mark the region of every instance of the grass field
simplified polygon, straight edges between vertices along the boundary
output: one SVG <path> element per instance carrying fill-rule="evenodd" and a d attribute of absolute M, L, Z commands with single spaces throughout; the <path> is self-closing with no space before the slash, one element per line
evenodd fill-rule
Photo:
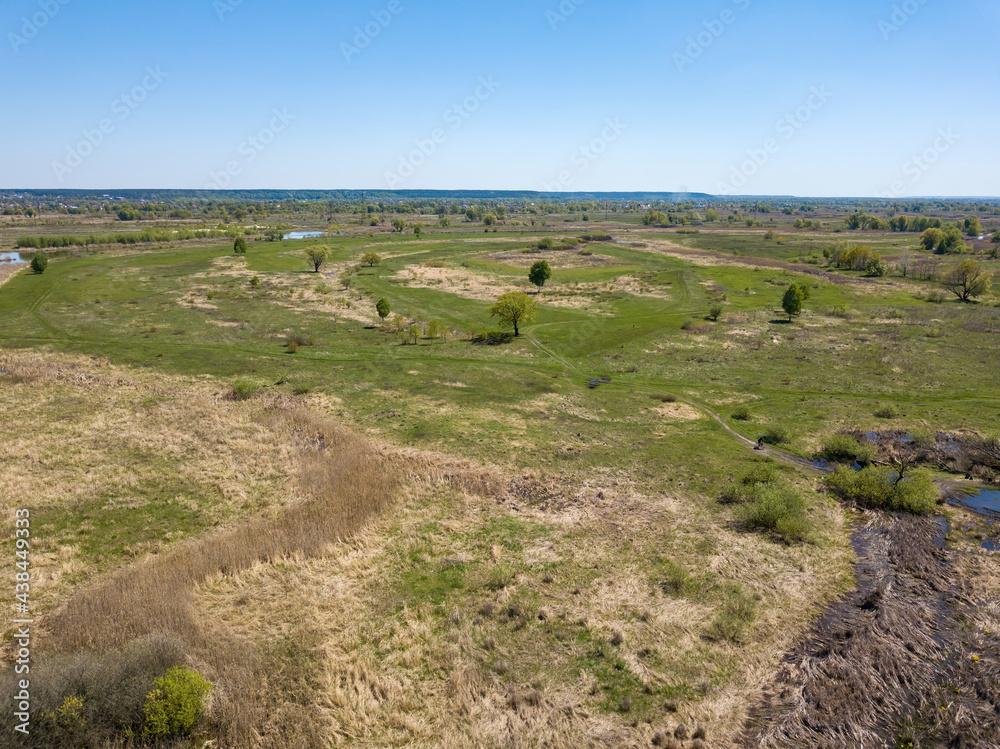
<path fill-rule="evenodd" d="M 804 541 L 746 529 L 738 509 L 719 501 L 729 483 L 761 460 L 728 430 L 754 441 L 770 428 L 786 430 L 789 452 L 811 457 L 826 437 L 843 429 L 995 433 L 1000 404 L 995 387 L 1000 310 L 993 295 L 973 304 L 924 302 L 929 283 L 828 272 L 815 261 L 835 235 L 807 232 L 780 245 L 739 230 L 680 234 L 632 225 L 609 241 L 585 242 L 567 249 L 537 250 L 538 233 L 347 234 L 313 241 L 251 242 L 246 257 L 234 256 L 229 242 L 191 242 L 54 257 L 43 275 L 20 272 L 0 288 L 0 400 L 4 430 L 4 516 L 12 527 L 14 508 L 32 508 L 36 605 L 53 648 L 67 636 L 58 626 L 90 591 L 172 564 L 190 549 L 215 560 L 209 550 L 271 523 L 285 523 L 313 493 L 307 478 L 317 435 L 349 433 L 393 481 L 379 491 L 395 498 L 304 550 L 290 540 L 182 579 L 200 627 L 182 632 L 193 663 L 231 689 L 241 689 L 204 645 L 211 638 L 266 665 L 241 677 L 248 691 L 261 696 L 277 683 L 273 664 L 286 663 L 290 697 L 282 704 L 261 700 L 239 720 L 225 698 L 210 710 L 207 729 L 232 740 L 256 714 L 261 745 L 462 746 L 646 745 L 659 729 L 704 725 L 711 746 L 735 746 L 749 705 L 827 603 L 852 587 L 851 515 L 809 475 L 781 465 L 780 479 L 805 500 Z M 507 346 L 474 346 L 470 334 L 494 326 L 487 308 L 503 291 L 529 291 L 527 267 L 542 258 L 553 268 L 534 320 Z M 805 313 L 790 323 L 779 302 L 791 282 L 809 284 Z M 331 248 L 322 272 L 312 273 L 303 253 L 317 243 Z M 441 322 L 447 335 L 407 339 L 403 329 Z M 382 322 L 374 310 L 381 296 L 402 319 Z M 892 236 L 873 243 L 888 255 L 907 243 Z M 252 382 L 249 400 L 233 399 L 236 379 Z M 383 261 L 361 267 L 360 256 L 374 250 Z M 280 728 L 282 718 L 300 722 L 299 733 Z M 135 631 L 158 629 L 154 614 Z"/>

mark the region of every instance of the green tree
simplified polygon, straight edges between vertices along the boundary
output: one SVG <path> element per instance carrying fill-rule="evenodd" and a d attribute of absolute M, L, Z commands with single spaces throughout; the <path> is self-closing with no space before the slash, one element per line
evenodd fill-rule
<path fill-rule="evenodd" d="M 408 334 L 409 338 L 412 339 L 412 342 L 415 346 L 421 333 L 420 326 L 415 323 L 410 326 Z"/>
<path fill-rule="evenodd" d="M 994 246 L 990 252 L 990 256 L 995 260 L 1000 254 L 1000 229 L 999 231 L 994 232 L 990 240 Z"/>
<path fill-rule="evenodd" d="M 449 217 L 442 215 L 439 220 L 439 227 L 446 228 L 451 226 L 451 221 Z"/>
<path fill-rule="evenodd" d="M 391 312 L 389 301 L 383 297 L 378 300 L 376 304 L 376 310 L 384 325 L 385 320 Z"/>
<path fill-rule="evenodd" d="M 374 252 L 368 252 L 363 254 L 361 259 L 362 263 L 368 265 L 369 267 L 373 267 L 380 264 L 383 258 L 378 254 Z"/>
<path fill-rule="evenodd" d="M 307 249 L 305 253 L 307 258 L 314 268 L 314 272 L 318 273 L 323 265 L 327 260 L 329 256 L 329 252 L 326 246 L 315 246 Z"/>
<path fill-rule="evenodd" d="M 515 337 L 519 337 L 519 324 L 530 322 L 535 319 L 536 303 L 529 295 L 523 292 L 509 292 L 500 296 L 496 302 L 489 309 L 490 316 L 498 318 L 503 325 L 514 327 Z"/>
<path fill-rule="evenodd" d="M 961 230 L 955 226 L 946 226 L 943 231 L 943 235 L 935 250 L 939 253 L 954 254 L 960 254 L 966 251 L 967 247 Z"/>
<path fill-rule="evenodd" d="M 492 226 L 497 223 L 497 219 L 496 215 L 490 213 L 485 215 L 483 219 L 483 223 L 487 226 Z"/>
<path fill-rule="evenodd" d="M 969 301 L 973 298 L 988 293 L 992 287 L 992 273 L 984 269 L 973 260 L 969 259 L 963 261 L 948 275 L 943 284 L 948 288 L 962 301 Z"/>
<path fill-rule="evenodd" d="M 712 209 L 707 209 L 705 216 L 705 221 L 708 223 L 713 223 L 719 221 L 719 214 L 716 210 Z"/>
<path fill-rule="evenodd" d="M 531 283 L 537 286 L 540 291 L 544 285 L 551 277 L 551 271 L 550 267 L 546 261 L 541 260 L 534 263 L 529 270 L 529 279 Z"/>
<path fill-rule="evenodd" d="M 392 224 L 394 232 L 403 233 L 406 226 L 406 221 L 401 218 L 395 218 L 392 220 Z"/>
<path fill-rule="evenodd" d="M 964 225 L 965 235 L 972 237 L 978 237 L 983 234 L 984 230 L 978 217 L 969 217 L 965 219 Z"/>
<path fill-rule="evenodd" d="M 234 243 L 234 253 L 238 255 L 245 255 L 247 251 L 247 243 L 243 237 L 237 237 Z"/>
<path fill-rule="evenodd" d="M 806 296 L 808 292 L 797 284 L 794 283 L 789 286 L 784 295 L 782 301 L 782 307 L 789 316 L 789 322 L 793 317 L 801 314 Z"/>
<path fill-rule="evenodd" d="M 669 220 L 667 216 L 662 211 L 650 211 L 643 216 L 643 224 L 647 226 L 664 226 L 668 224 Z"/>
<path fill-rule="evenodd" d="M 944 235 L 941 229 L 933 227 L 926 229 L 921 235 L 920 241 L 924 249 L 931 251 L 935 250 L 942 240 Z"/>
<path fill-rule="evenodd" d="M 30 263 L 30 266 L 33 272 L 37 274 L 42 274 L 46 270 L 48 262 L 47 256 L 42 253 L 36 253 L 33 257 Z"/>

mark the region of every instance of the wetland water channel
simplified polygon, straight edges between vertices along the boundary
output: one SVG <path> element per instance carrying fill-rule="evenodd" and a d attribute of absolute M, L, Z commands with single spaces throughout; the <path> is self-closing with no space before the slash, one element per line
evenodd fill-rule
<path fill-rule="evenodd" d="M 18 252 L 0 252 L 0 263 L 17 263 L 26 262 Z"/>
<path fill-rule="evenodd" d="M 1000 747 L 1000 640 L 995 625 L 983 626 L 982 621 L 996 621 L 1000 611 L 997 601 L 985 599 L 969 585 L 960 551 L 947 546 L 948 519 L 863 510 L 852 534 L 858 588 L 832 604 L 822 615 L 805 640 L 784 655 L 777 675 L 748 713 L 743 738 L 744 747 L 939 747 Z M 984 488 L 949 493 L 947 503 L 963 507 L 984 519 L 990 537 L 981 544 L 986 553 L 996 550 L 996 521 L 1000 519 L 1000 491 Z M 831 471 L 827 463 L 812 463 L 813 470 Z"/>

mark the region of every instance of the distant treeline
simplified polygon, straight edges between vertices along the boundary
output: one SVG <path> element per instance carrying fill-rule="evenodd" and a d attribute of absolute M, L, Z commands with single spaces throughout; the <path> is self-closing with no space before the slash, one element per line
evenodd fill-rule
<path fill-rule="evenodd" d="M 244 235 L 242 227 L 224 230 L 216 229 L 148 229 L 138 232 L 103 234 L 71 235 L 49 235 L 21 237 L 17 239 L 17 248 L 30 248 L 39 249 L 108 244 L 132 244 L 209 238 L 232 237 Z"/>

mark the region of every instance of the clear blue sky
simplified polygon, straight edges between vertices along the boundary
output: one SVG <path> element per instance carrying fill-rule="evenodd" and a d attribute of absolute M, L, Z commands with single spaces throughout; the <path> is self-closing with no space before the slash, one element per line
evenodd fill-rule
<path fill-rule="evenodd" d="M 0 50 L 5 94 L 0 119 L 0 187 L 11 188 L 378 188 L 648 190 L 813 195 L 1000 195 L 1000 100 L 997 96 L 999 4 L 994 0 L 844 0 L 832 3 L 744 0 L 679 3 L 627 0 L 467 2 L 420 0 L 364 0 L 359 2 L 240 0 L 8 0 L 0 11 Z M 354 39 L 367 22 L 372 37 Z"/>

